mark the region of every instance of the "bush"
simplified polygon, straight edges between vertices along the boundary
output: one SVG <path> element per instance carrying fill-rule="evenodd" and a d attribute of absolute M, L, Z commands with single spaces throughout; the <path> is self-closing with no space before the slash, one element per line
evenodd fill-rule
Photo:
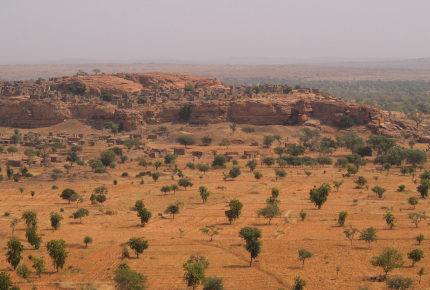
<path fill-rule="evenodd" d="M 341 117 L 340 122 L 341 126 L 347 128 L 349 128 L 355 125 L 354 120 L 350 117 L 347 115 L 345 115 Z"/>
<path fill-rule="evenodd" d="M 398 191 L 403 192 L 405 191 L 405 185 L 399 185 L 398 187 Z"/>
<path fill-rule="evenodd" d="M 115 178 L 115 180 L 113 180 L 113 184 L 116 185 L 118 184 L 118 182 Z"/>
<path fill-rule="evenodd" d="M 187 85 L 184 87 L 184 91 L 194 91 L 195 89 L 195 87 L 191 85 Z"/>
<path fill-rule="evenodd" d="M 196 167 L 196 165 L 194 163 L 190 162 L 186 164 L 186 168 L 187 167 L 191 169 L 195 169 Z"/>
<path fill-rule="evenodd" d="M 128 172 L 123 172 L 121 176 L 124 177 L 128 177 L 129 176 Z"/>
<path fill-rule="evenodd" d="M 255 129 L 254 127 L 246 126 L 247 127 L 243 127 L 241 130 L 246 133 L 255 133 Z"/>
<path fill-rule="evenodd" d="M 100 167 L 98 168 L 96 168 L 94 172 L 97 173 L 107 173 L 107 172 L 104 168 Z"/>
<path fill-rule="evenodd" d="M 143 104 L 147 103 L 147 99 L 144 97 L 139 97 L 137 101 L 138 104 Z"/>
<path fill-rule="evenodd" d="M 112 94 L 111 94 L 105 90 L 101 90 L 101 94 L 100 96 L 103 101 L 107 101 L 108 102 L 112 101 L 113 97 L 112 98 Z"/>
<path fill-rule="evenodd" d="M 5 211 L 4 216 L 10 216 L 10 212 L 6 212 Z"/>

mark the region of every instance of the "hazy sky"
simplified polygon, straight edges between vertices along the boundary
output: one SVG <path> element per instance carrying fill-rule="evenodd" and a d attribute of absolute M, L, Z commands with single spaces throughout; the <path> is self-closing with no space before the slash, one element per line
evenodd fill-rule
<path fill-rule="evenodd" d="M 108 61 L 128 61 L 158 59 L 167 59 L 203 61 L 235 57 L 308 58 L 337 57 L 346 58 L 418 58 L 430 56 L 430 1 L 424 0 L 279 0 L 127 0 L 2 0 L 0 11 L 0 63 L 17 63 L 52 61 L 75 58 Z"/>

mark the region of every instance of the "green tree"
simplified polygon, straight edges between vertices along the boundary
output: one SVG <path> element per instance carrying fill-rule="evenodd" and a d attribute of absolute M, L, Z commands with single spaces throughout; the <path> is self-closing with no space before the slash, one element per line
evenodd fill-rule
<path fill-rule="evenodd" d="M 36 212 L 31 210 L 32 211 L 25 211 L 23 212 L 21 217 L 25 222 L 27 226 L 36 226 L 37 224 L 37 214 Z"/>
<path fill-rule="evenodd" d="M 164 195 L 168 195 L 166 194 L 171 191 L 171 187 L 169 186 L 162 186 L 160 190 L 162 191 L 160 192 L 164 192 Z"/>
<path fill-rule="evenodd" d="M 18 149 L 14 146 L 10 146 L 7 148 L 7 152 L 12 154 L 13 157 L 13 153 L 17 153 L 18 151 Z"/>
<path fill-rule="evenodd" d="M 314 188 L 310 190 L 310 200 L 317 206 L 319 210 L 320 209 L 322 205 L 326 202 L 331 189 L 330 185 L 326 183 L 324 183 L 318 188 L 317 189 L 315 185 Z"/>
<path fill-rule="evenodd" d="M 47 250 L 49 255 L 53 261 L 53 264 L 57 271 L 58 272 L 60 268 L 63 269 L 65 263 L 68 256 L 68 252 L 66 250 L 66 243 L 64 240 L 60 239 L 58 240 L 53 240 L 49 241 L 46 245 Z"/>
<path fill-rule="evenodd" d="M 307 284 L 307 282 L 299 276 L 296 276 L 294 279 L 294 284 L 292 290 L 303 290 L 304 288 Z"/>
<path fill-rule="evenodd" d="M 419 235 L 415 237 L 415 240 L 418 242 L 419 246 L 424 239 L 424 235 L 423 235 L 420 233 Z"/>
<path fill-rule="evenodd" d="M 413 206 L 414 210 L 415 208 L 415 207 L 419 202 L 417 198 L 413 196 L 408 199 L 408 203 Z"/>
<path fill-rule="evenodd" d="M 209 146 L 212 142 L 212 138 L 208 136 L 203 136 L 205 137 L 201 138 L 202 143 L 206 146 Z"/>
<path fill-rule="evenodd" d="M 226 162 L 227 162 L 227 160 L 226 156 L 222 155 L 215 155 L 212 164 L 213 167 L 224 167 Z"/>
<path fill-rule="evenodd" d="M 423 266 L 418 272 L 417 274 L 420 276 L 419 283 L 420 284 L 422 276 L 423 275 L 427 274 L 425 272 L 425 270 Z"/>
<path fill-rule="evenodd" d="M 239 233 L 239 237 L 243 238 L 246 242 L 245 248 L 250 254 L 250 266 L 251 268 L 252 264 L 253 259 L 257 258 L 258 256 L 261 252 L 261 248 L 262 242 L 258 240 L 262 235 L 261 230 L 255 227 L 245 227 L 241 229 Z"/>
<path fill-rule="evenodd" d="M 413 249 L 413 250 L 407 253 L 407 255 L 408 259 L 412 260 L 412 267 L 414 267 L 415 263 L 421 261 L 424 257 L 424 252 L 420 249 Z"/>
<path fill-rule="evenodd" d="M 233 134 L 236 130 L 237 126 L 237 125 L 234 121 L 231 125 L 230 123 L 230 128 L 232 131 Z"/>
<path fill-rule="evenodd" d="M 195 139 L 188 135 L 180 135 L 176 140 L 176 142 L 180 144 L 185 146 L 186 149 L 188 145 L 194 145 L 195 143 Z"/>
<path fill-rule="evenodd" d="M 184 203 L 177 201 L 173 204 L 171 204 L 166 208 L 167 209 L 163 212 L 167 214 L 172 214 L 172 218 L 174 219 L 175 214 L 179 214 L 180 212 L 180 207 L 184 205 L 182 204 Z"/>
<path fill-rule="evenodd" d="M 152 177 L 155 183 L 158 179 L 159 179 L 160 175 L 158 172 L 154 172 L 152 175 Z"/>
<path fill-rule="evenodd" d="M 386 212 L 384 215 L 384 219 L 386 222 L 390 227 L 390 229 L 394 229 L 392 228 L 396 226 L 395 224 L 396 220 L 396 219 L 392 213 L 390 212 Z"/>
<path fill-rule="evenodd" d="M 255 159 L 251 159 L 253 160 L 249 160 L 245 166 L 250 168 L 251 171 L 255 171 L 253 170 L 257 167 L 258 163 Z"/>
<path fill-rule="evenodd" d="M 205 276 L 205 270 L 203 266 L 199 263 L 184 263 L 182 266 L 185 271 L 183 278 L 188 287 L 192 287 L 193 290 L 204 280 Z"/>
<path fill-rule="evenodd" d="M 380 199 L 382 198 L 384 193 L 385 193 L 386 189 L 379 186 L 376 186 L 372 188 L 372 191 L 376 193 Z"/>
<path fill-rule="evenodd" d="M 14 287 L 13 284 L 12 280 L 10 279 L 10 275 L 5 272 L 0 272 L 0 290 L 10 290 L 15 289 L 13 290 L 19 289 L 18 287 Z"/>
<path fill-rule="evenodd" d="M 239 200 L 235 199 L 234 199 L 229 202 L 228 206 L 230 209 L 226 211 L 225 212 L 226 217 L 228 218 L 230 225 L 234 220 L 239 219 L 243 205 Z"/>
<path fill-rule="evenodd" d="M 377 135 L 372 135 L 374 136 L 370 136 L 366 143 L 368 145 L 374 150 L 377 150 L 379 155 L 381 154 L 385 154 L 392 148 L 396 146 L 396 141 L 395 139 L 391 139 L 385 136 Z"/>
<path fill-rule="evenodd" d="M 427 156 L 426 152 L 417 149 L 413 150 L 411 149 L 407 149 L 409 150 L 405 150 L 406 159 L 406 163 L 410 164 L 416 169 L 417 166 L 420 165 L 424 164 L 427 160 Z"/>
<path fill-rule="evenodd" d="M 270 166 L 275 164 L 276 159 L 273 157 L 267 157 L 263 159 L 262 162 L 264 164 L 269 167 Z"/>
<path fill-rule="evenodd" d="M 33 257 L 31 259 L 33 263 L 32 268 L 34 268 L 36 270 L 36 274 L 40 277 L 41 277 L 41 273 L 46 270 L 46 262 L 43 258 L 39 258 Z"/>
<path fill-rule="evenodd" d="M 345 223 L 346 219 L 347 215 L 348 217 L 348 212 L 346 211 L 341 211 L 340 213 L 339 211 L 338 224 L 339 226 L 343 227 Z"/>
<path fill-rule="evenodd" d="M 221 142 L 220 141 L 219 146 L 226 146 L 227 150 L 228 148 L 228 147 L 231 143 L 231 141 L 227 138 L 223 138 Z"/>
<path fill-rule="evenodd" d="M 35 249 L 39 249 L 40 245 L 42 241 L 42 238 L 38 235 L 37 230 L 37 226 L 29 226 L 26 228 L 26 232 L 25 235 L 28 241 Z"/>
<path fill-rule="evenodd" d="M 371 227 L 363 230 L 361 232 L 359 239 L 367 242 L 369 246 L 369 250 L 371 242 L 376 242 L 379 238 L 376 233 L 378 232 L 376 228 Z"/>
<path fill-rule="evenodd" d="M 279 208 L 277 204 L 268 204 L 263 208 L 257 211 L 257 213 L 258 217 L 262 217 L 261 216 L 269 220 L 269 225 L 271 224 L 271 220 L 274 218 L 282 215 L 282 213 Z"/>
<path fill-rule="evenodd" d="M 101 70 L 97 68 L 96 68 L 92 70 L 96 75 L 101 72 Z"/>
<path fill-rule="evenodd" d="M 31 271 L 24 263 L 23 265 L 19 265 L 16 270 L 18 276 L 19 276 L 27 280 L 30 276 L 31 275 Z"/>
<path fill-rule="evenodd" d="M 209 196 L 210 196 L 210 192 L 206 187 L 202 186 L 200 186 L 199 189 L 200 195 L 203 202 L 204 203 L 206 203 Z"/>
<path fill-rule="evenodd" d="M 51 226 L 52 228 L 57 229 L 60 227 L 60 223 L 63 218 L 59 213 L 51 212 L 50 214 L 50 218 Z"/>
<path fill-rule="evenodd" d="M 255 171 L 254 174 L 255 179 L 259 180 L 260 179 L 263 177 L 262 173 Z"/>
<path fill-rule="evenodd" d="M 233 179 L 239 177 L 241 173 L 240 168 L 239 166 L 233 166 L 230 170 L 228 176 Z"/>
<path fill-rule="evenodd" d="M 21 253 L 23 252 L 24 248 L 20 241 L 16 239 L 12 238 L 7 242 L 7 246 L 8 250 L 6 253 L 6 257 L 7 257 L 6 261 L 12 265 L 10 266 L 12 266 L 14 270 L 19 264 L 22 258 Z"/>
<path fill-rule="evenodd" d="M 362 176 L 358 176 L 358 179 L 354 181 L 357 185 L 358 188 L 362 188 L 367 182 L 367 179 Z"/>
<path fill-rule="evenodd" d="M 73 190 L 68 188 L 63 190 L 60 196 L 61 198 L 69 201 L 69 205 L 71 201 L 76 201 L 79 195 Z"/>
<path fill-rule="evenodd" d="M 104 167 L 107 168 L 107 166 L 111 166 L 114 163 L 116 156 L 114 152 L 110 150 L 105 150 L 107 151 L 102 151 L 100 154 L 100 160 Z"/>
<path fill-rule="evenodd" d="M 277 146 L 279 147 L 274 148 L 275 155 L 276 154 L 278 154 L 280 158 L 285 152 L 285 147 Z"/>
<path fill-rule="evenodd" d="M 82 223 L 82 218 L 89 215 L 89 210 L 84 208 L 82 208 L 76 211 L 77 212 L 72 213 L 72 217 L 75 219 L 80 219 L 80 223 Z"/>
<path fill-rule="evenodd" d="M 93 241 L 93 239 L 89 236 L 85 236 L 83 242 L 85 243 L 85 247 L 86 249 L 89 243 L 90 245 Z"/>
<path fill-rule="evenodd" d="M 314 255 L 312 253 L 304 249 L 300 249 L 298 252 L 299 260 L 302 261 L 302 267 L 304 267 L 305 260 L 310 258 Z"/>
<path fill-rule="evenodd" d="M 149 246 L 148 241 L 146 240 L 144 240 L 140 237 L 132 237 L 128 242 L 128 244 L 132 250 L 134 250 L 137 257 L 138 258 L 139 258 L 139 254 L 142 254 L 144 250 L 146 250 Z"/>
<path fill-rule="evenodd" d="M 339 182 L 335 181 L 333 181 L 334 187 L 336 188 L 337 192 L 341 186 L 344 182 L 343 180 Z"/>
<path fill-rule="evenodd" d="M 340 124 L 342 127 L 349 128 L 354 126 L 355 124 L 354 120 L 349 116 L 347 115 L 345 115 L 340 118 Z"/>
<path fill-rule="evenodd" d="M 11 168 L 9 167 L 11 166 L 7 166 L 6 171 L 6 175 L 7 173 L 8 180 L 12 180 L 10 179 L 12 178 L 14 174 L 14 170 Z"/>
<path fill-rule="evenodd" d="M 210 170 L 210 166 L 207 164 L 197 164 L 197 167 L 200 172 L 204 172 L 204 174 Z"/>
<path fill-rule="evenodd" d="M 397 250 L 396 249 L 387 247 L 388 248 L 384 248 L 383 252 L 378 256 L 374 256 L 371 262 L 373 266 L 381 267 L 385 273 L 385 277 L 386 277 L 388 273 L 396 268 L 401 268 L 404 264 L 403 257 L 402 253 L 401 253 Z"/>
<path fill-rule="evenodd" d="M 352 244 L 354 237 L 357 232 L 359 232 L 359 230 L 355 228 L 351 227 L 353 226 L 351 224 L 350 227 L 346 229 L 344 229 L 344 233 L 346 237 L 350 240 L 351 245 L 352 247 Z"/>
<path fill-rule="evenodd" d="M 210 241 L 213 241 L 213 237 L 214 235 L 218 235 L 220 230 L 224 230 L 222 229 L 224 228 L 218 227 L 215 225 L 208 225 L 203 228 L 202 228 L 199 230 L 206 234 L 210 236 L 211 237 Z"/>
<path fill-rule="evenodd" d="M 137 216 L 141 219 L 141 223 L 144 228 L 145 225 L 149 220 L 152 216 L 152 213 L 146 209 L 144 204 L 142 200 L 137 200 L 133 208 L 134 211 L 137 211 Z"/>
<path fill-rule="evenodd" d="M 121 263 L 115 271 L 114 282 L 115 280 L 116 285 L 115 289 L 120 290 L 146 290 L 147 288 L 145 284 L 147 281 L 147 277 L 130 269 L 130 267 L 125 263 Z"/>
<path fill-rule="evenodd" d="M 184 187 L 185 191 L 187 187 L 192 187 L 193 185 L 193 183 L 192 183 L 188 180 L 184 178 L 178 180 L 178 185 L 182 187 Z"/>
<path fill-rule="evenodd" d="M 421 183 L 417 188 L 417 190 L 420 194 L 422 198 L 424 198 L 428 197 L 428 193 L 430 188 L 430 180 L 426 179 L 422 179 L 421 182 Z"/>
<path fill-rule="evenodd" d="M 418 211 L 420 212 L 410 213 L 408 216 L 408 218 L 412 220 L 412 221 L 416 226 L 418 229 L 418 225 L 421 221 L 426 219 L 426 212 L 424 211 Z"/>
<path fill-rule="evenodd" d="M 272 145 L 272 144 L 275 140 L 275 138 L 271 135 L 267 135 L 263 137 L 263 144 L 268 147 Z"/>
<path fill-rule="evenodd" d="M 154 161 L 154 166 L 156 169 L 157 171 L 159 167 L 163 165 L 162 164 L 160 161 L 156 161 L 155 163 Z"/>
<path fill-rule="evenodd" d="M 286 153 L 290 155 L 295 156 L 303 155 L 305 153 L 306 147 L 302 145 L 292 144 L 290 144 L 287 149 L 286 152 Z"/>

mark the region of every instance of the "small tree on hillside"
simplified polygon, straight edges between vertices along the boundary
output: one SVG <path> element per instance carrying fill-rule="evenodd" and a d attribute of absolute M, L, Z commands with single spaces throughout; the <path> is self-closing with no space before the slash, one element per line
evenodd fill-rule
<path fill-rule="evenodd" d="M 88 244 L 89 244 L 93 243 L 93 239 L 89 236 L 85 236 L 83 241 L 85 244 L 85 248 L 87 248 Z"/>
<path fill-rule="evenodd" d="M 23 252 L 24 248 L 20 241 L 16 239 L 10 239 L 7 243 L 7 245 L 8 251 L 6 252 L 7 262 L 10 263 L 14 270 L 18 266 L 22 258 L 21 253 Z"/>
<path fill-rule="evenodd" d="M 372 188 L 372 191 L 375 192 L 380 199 L 382 198 L 384 193 L 385 193 L 386 189 L 379 186 L 376 186 Z"/>
<path fill-rule="evenodd" d="M 257 211 L 258 218 L 259 217 L 263 216 L 263 217 L 269 220 L 269 225 L 271 224 L 271 220 L 274 218 L 282 215 L 282 213 L 279 208 L 277 204 L 267 204 L 266 207 L 263 208 Z"/>
<path fill-rule="evenodd" d="M 300 249 L 298 252 L 299 260 L 302 261 L 302 269 L 304 266 L 305 260 L 310 258 L 314 255 L 312 253 L 304 249 Z"/>
<path fill-rule="evenodd" d="M 146 250 L 148 247 L 148 241 L 141 239 L 143 238 L 137 237 L 132 237 L 128 242 L 128 244 L 132 250 L 134 250 L 137 257 L 138 258 L 139 258 L 139 254 L 142 254 L 144 250 Z"/>
<path fill-rule="evenodd" d="M 421 261 L 424 257 L 424 252 L 420 249 L 414 249 L 407 254 L 408 259 L 412 260 L 412 267 L 414 267 L 415 263 Z"/>
<path fill-rule="evenodd" d="M 89 215 L 89 210 L 84 208 L 82 208 L 76 211 L 77 212 L 72 213 L 72 214 L 71 218 L 72 217 L 75 219 L 80 219 L 80 223 L 82 223 L 82 218 Z"/>
<path fill-rule="evenodd" d="M 353 226 L 351 224 L 350 227 L 346 229 L 344 229 L 344 233 L 346 237 L 350 240 L 351 245 L 352 247 L 352 244 L 354 237 L 357 232 L 359 232 L 359 230 L 355 228 L 351 227 Z"/>
<path fill-rule="evenodd" d="M 188 135 L 180 135 L 176 140 L 176 142 L 180 144 L 185 146 L 186 149 L 188 145 L 194 145 L 195 143 L 195 139 L 192 137 Z"/>
<path fill-rule="evenodd" d="M 408 203 L 413 206 L 414 210 L 415 208 L 415 207 L 419 202 L 417 198 L 413 196 L 408 199 Z"/>
<path fill-rule="evenodd" d="M 209 146 L 212 142 L 212 138 L 208 136 L 203 136 L 205 137 L 201 138 L 202 143 L 206 146 Z"/>
<path fill-rule="evenodd" d="M 371 242 L 375 242 L 380 238 L 375 234 L 378 232 L 375 228 L 371 227 L 369 228 L 367 228 L 362 231 L 359 239 L 367 242 L 369 246 L 369 250 Z"/>
<path fill-rule="evenodd" d="M 319 210 L 320 209 L 322 205 L 326 202 L 331 189 L 330 185 L 326 183 L 324 183 L 318 188 L 317 189 L 314 185 L 314 188 L 310 190 L 310 200 L 317 206 Z"/>
<path fill-rule="evenodd" d="M 180 179 L 179 178 L 178 184 L 179 186 L 184 187 L 185 191 L 187 187 L 192 187 L 193 185 L 193 183 L 192 183 L 188 180 L 184 178 Z"/>
<path fill-rule="evenodd" d="M 180 212 L 180 207 L 184 205 L 182 204 L 184 203 L 177 201 L 173 204 L 170 204 L 166 209 L 164 213 L 168 214 L 172 214 L 172 218 L 174 219 L 175 214 L 179 214 Z"/>
<path fill-rule="evenodd" d="M 215 226 L 216 225 L 208 225 L 204 227 L 199 230 L 206 234 L 210 236 L 211 237 L 210 241 L 213 241 L 213 237 L 214 235 L 218 235 L 220 230 L 223 230 L 223 228 Z"/>
<path fill-rule="evenodd" d="M 60 227 L 60 223 L 63 218 L 59 213 L 51 212 L 50 215 L 51 227 L 55 229 L 58 229 Z"/>
<path fill-rule="evenodd" d="M 60 239 L 58 240 L 52 240 L 47 243 L 46 246 L 49 256 L 52 258 L 54 266 L 57 270 L 58 273 L 60 267 L 62 270 L 68 256 L 68 252 L 66 250 L 66 244 L 64 240 Z"/>
<path fill-rule="evenodd" d="M 382 267 L 386 277 L 388 273 L 396 268 L 400 268 L 404 265 L 403 256 L 398 250 L 392 248 L 386 247 L 388 248 L 384 248 L 383 252 L 378 256 L 374 256 L 371 262 L 373 266 Z"/>
<path fill-rule="evenodd" d="M 339 211 L 338 225 L 342 227 L 344 226 L 346 219 L 347 215 L 348 217 L 348 212 L 346 211 L 341 211 L 340 213 Z"/>
<path fill-rule="evenodd" d="M 229 202 L 228 207 L 230 207 L 230 209 L 226 211 L 225 210 L 225 214 L 228 219 L 230 224 L 234 221 L 234 220 L 239 219 L 243 205 L 239 200 L 235 199 L 234 199 Z"/>
<path fill-rule="evenodd" d="M 418 228 L 419 223 L 427 218 L 426 216 L 426 212 L 424 211 L 418 211 L 420 212 L 410 213 L 408 217 L 408 218 L 412 220 L 412 221 L 416 226 Z"/>
<path fill-rule="evenodd" d="M 262 235 L 261 230 L 255 227 L 245 227 L 240 230 L 239 235 L 241 237 L 246 241 L 245 249 L 249 252 L 251 257 L 250 260 L 250 266 L 251 268 L 252 264 L 253 259 L 257 258 L 261 251 L 261 247 L 262 243 L 259 239 Z"/>
<path fill-rule="evenodd" d="M 396 219 L 392 213 L 391 212 L 387 212 L 384 214 L 384 218 L 387 223 L 390 227 L 390 229 L 394 229 L 392 228 L 396 226 L 395 224 L 396 220 Z"/>

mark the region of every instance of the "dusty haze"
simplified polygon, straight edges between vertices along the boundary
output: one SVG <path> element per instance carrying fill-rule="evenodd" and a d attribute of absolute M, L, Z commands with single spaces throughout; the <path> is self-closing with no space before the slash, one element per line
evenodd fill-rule
<path fill-rule="evenodd" d="M 313 62 L 347 60 L 375 60 L 420 58 L 429 56 L 430 44 L 430 19 L 427 14 L 430 9 L 430 1 L 342 1 L 338 0 L 318 1 L 259 1 L 255 0 L 237 1 L 202 1 L 192 0 L 170 1 L 139 1 L 135 0 L 121 1 L 104 0 L 82 1 L 46 1 L 5 1 L 0 12 L 0 24 L 3 28 L 0 32 L 0 64 L 117 62 L 216 63 L 272 63 Z"/>

